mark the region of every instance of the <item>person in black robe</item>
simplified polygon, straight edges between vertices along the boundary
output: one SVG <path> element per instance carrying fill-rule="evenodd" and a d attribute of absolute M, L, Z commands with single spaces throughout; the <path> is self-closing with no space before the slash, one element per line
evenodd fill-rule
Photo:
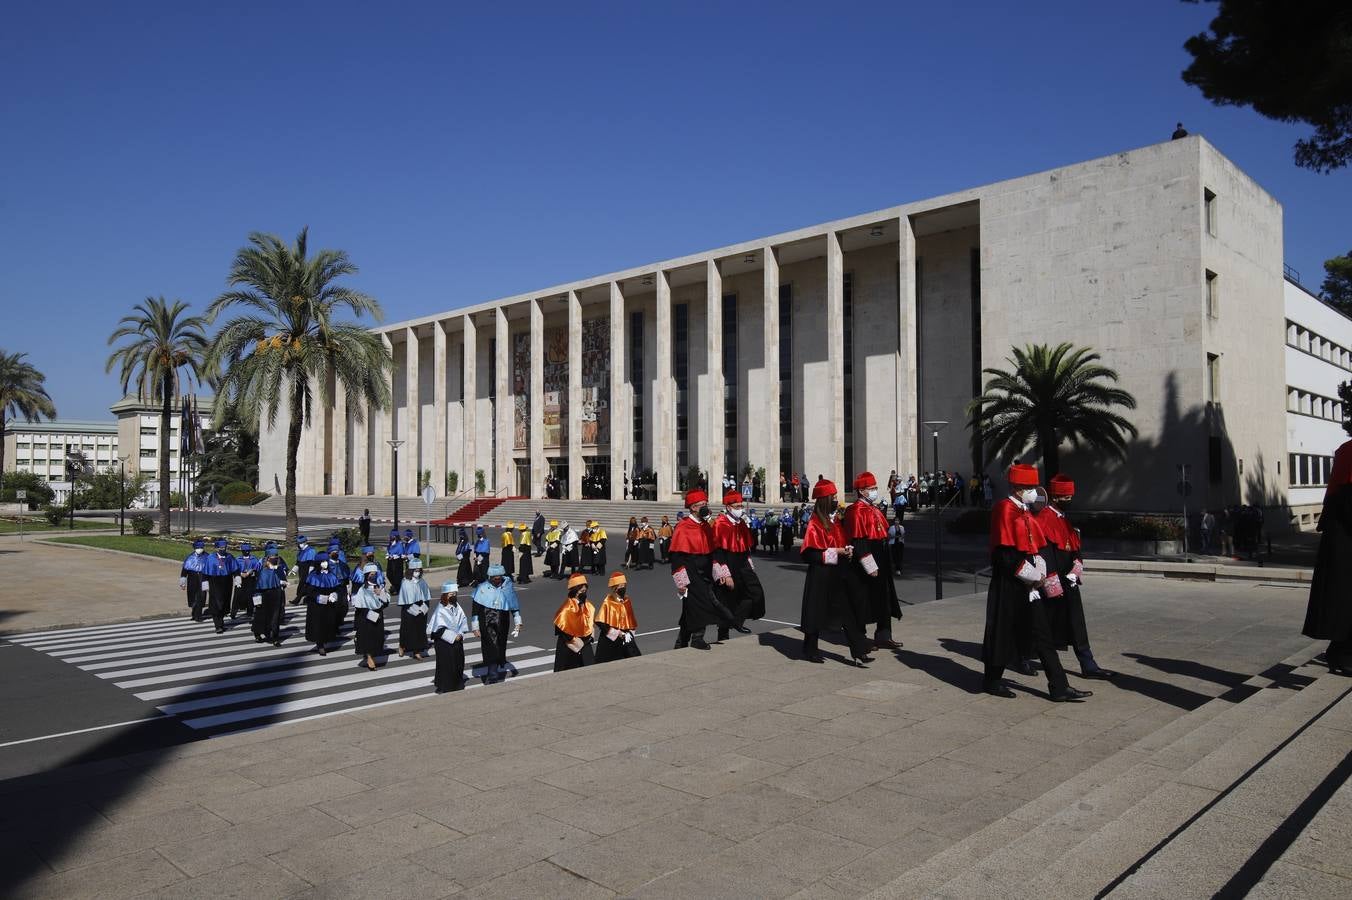
<path fill-rule="evenodd" d="M 378 567 L 373 564 L 363 567 L 363 580 L 352 601 L 355 613 L 355 644 L 358 655 L 363 656 L 366 667 L 372 672 L 377 668 L 376 658 L 386 656 L 384 631 L 381 611 L 389 602 L 389 594 L 380 583 Z"/>
<path fill-rule="evenodd" d="M 607 564 L 607 550 L 608 534 L 598 521 L 591 521 L 591 542 L 593 550 L 592 570 L 593 574 L 603 574 Z"/>
<path fill-rule="evenodd" d="M 476 536 L 473 548 L 473 577 L 475 583 L 481 583 L 487 580 L 489 576 L 488 572 L 491 566 L 491 548 L 484 526 L 476 526 L 475 531 Z"/>
<path fill-rule="evenodd" d="M 461 526 L 458 531 L 458 540 L 455 554 L 459 560 L 456 580 L 459 587 L 471 586 L 474 580 L 473 576 L 474 570 L 472 545 L 469 539 L 467 530 Z"/>
<path fill-rule="evenodd" d="M 654 546 L 657 538 L 657 534 L 650 524 L 646 516 L 640 519 L 637 529 L 636 538 L 637 548 L 635 554 L 635 569 L 653 569 L 655 564 Z"/>
<path fill-rule="evenodd" d="M 1320 539 L 1302 633 L 1313 639 L 1330 641 L 1324 657 L 1331 673 L 1352 677 L 1352 440 L 1344 443 L 1336 450 L 1318 525 Z"/>
<path fill-rule="evenodd" d="M 515 533 L 514 529 L 515 523 L 510 521 L 505 523 L 501 537 L 501 551 L 500 562 L 508 579 L 515 581 L 516 569 L 514 538 Z"/>
<path fill-rule="evenodd" d="M 627 578 L 622 572 L 616 571 L 610 575 L 608 583 L 609 591 L 595 617 L 597 629 L 595 661 L 599 663 L 640 656 L 636 635 L 637 624 L 630 599 L 627 595 Z"/>
<path fill-rule="evenodd" d="M 556 613 L 554 624 L 556 639 L 555 659 L 553 671 L 558 672 L 581 667 L 595 663 L 594 647 L 595 607 L 587 600 L 588 586 L 586 576 L 580 573 L 569 576 L 566 597 Z"/>
<path fill-rule="evenodd" d="M 878 495 L 876 477 L 870 472 L 862 472 L 853 480 L 857 498 L 845 512 L 843 526 L 846 538 L 853 548 L 849 576 L 853 581 L 855 589 L 862 592 L 866 601 L 866 623 L 873 623 L 875 628 L 872 644 L 876 649 L 898 650 L 902 645 L 893 639 L 891 620 L 903 617 L 892 573 L 890 555 L 887 543 L 888 529 L 885 517 L 875 505 Z"/>
<path fill-rule="evenodd" d="M 402 580 L 407 554 L 407 545 L 397 529 L 391 529 L 387 545 L 386 574 L 386 585 L 390 591 L 397 591 Z"/>
<path fill-rule="evenodd" d="M 298 581 L 298 589 L 290 603 L 295 606 L 303 601 L 303 591 L 308 579 L 308 575 L 318 560 L 316 549 L 308 542 L 308 538 L 303 534 L 297 536 L 296 570 Z"/>
<path fill-rule="evenodd" d="M 519 635 L 522 624 L 519 601 L 513 583 L 507 580 L 500 566 L 492 565 L 488 572 L 488 579 L 476 585 L 472 606 L 471 630 L 481 641 L 482 661 L 486 671 L 482 679 L 485 684 L 498 680 L 506 672 L 515 673 L 515 669 L 507 658 L 507 644 L 509 636 L 515 638 Z"/>
<path fill-rule="evenodd" d="M 364 509 L 362 516 L 358 520 L 359 531 L 361 538 L 361 543 L 365 545 L 370 543 L 370 537 L 371 519 L 369 509 Z"/>
<path fill-rule="evenodd" d="M 800 615 L 800 629 L 804 635 L 801 658 L 820 665 L 826 661 L 819 649 L 819 634 L 830 626 L 839 625 L 844 631 L 849 647 L 853 665 L 863 668 L 874 660 L 868 654 L 870 645 L 865 633 L 866 607 L 862 594 L 852 583 L 849 573 L 853 550 L 838 519 L 838 498 L 835 483 L 820 478 L 812 490 L 814 509 L 804 534 L 801 557 L 807 565 Z"/>
<path fill-rule="evenodd" d="M 518 575 L 515 582 L 524 585 L 530 583 L 533 572 L 533 556 L 529 528 L 524 522 L 518 524 L 516 545 L 518 550 L 519 560 Z"/>
<path fill-rule="evenodd" d="M 672 538 L 669 556 L 673 580 L 682 603 L 682 608 L 675 645 L 677 650 L 688 646 L 707 651 L 711 647 L 704 637 L 704 630 L 711 625 L 723 628 L 731 625 L 734 616 L 713 593 L 712 557 L 714 545 L 712 529 L 707 520 L 709 513 L 707 494 L 702 489 L 692 489 L 685 494 L 685 503 L 689 514 L 678 522 Z"/>
<path fill-rule="evenodd" d="M 637 550 L 638 532 L 638 522 L 637 517 L 631 516 L 626 531 L 626 543 L 625 554 L 623 564 L 626 568 L 632 568 L 635 562 Z"/>
<path fill-rule="evenodd" d="M 320 655 L 327 655 L 327 645 L 336 640 L 338 631 L 336 616 L 336 605 L 338 592 L 346 590 L 346 580 L 335 569 L 331 571 L 329 558 L 322 558 L 311 568 L 303 587 L 303 598 L 306 605 L 305 635 L 307 642 L 314 644 L 314 651 Z"/>
<path fill-rule="evenodd" d="M 252 556 L 252 545 L 246 542 L 240 545 L 241 554 L 237 561 L 240 581 L 234 590 L 230 612 L 232 621 L 239 615 L 244 615 L 247 619 L 253 615 L 252 597 L 256 594 L 256 577 L 262 562 L 259 558 Z"/>
<path fill-rule="evenodd" d="M 224 618 L 231 608 L 233 591 L 241 581 L 237 559 L 227 551 L 227 541 L 221 537 L 215 541 L 215 552 L 207 556 L 203 573 L 206 577 L 208 588 L 208 604 L 217 635 L 226 631 Z"/>
<path fill-rule="evenodd" d="M 269 541 L 265 546 L 263 565 L 257 576 L 255 588 L 261 600 L 254 610 L 251 629 L 257 643 L 268 642 L 281 647 L 280 631 L 285 602 L 284 591 L 288 570 L 278 551 L 277 543 Z"/>
<path fill-rule="evenodd" d="M 433 680 L 437 694 L 462 690 L 465 686 L 464 667 L 465 658 L 463 638 L 470 633 L 469 623 L 457 600 L 458 586 L 455 582 L 447 581 L 441 585 L 440 601 L 427 616 L 427 634 L 434 646 L 435 672 Z"/>
<path fill-rule="evenodd" d="M 544 537 L 547 530 L 546 521 L 541 513 L 537 510 L 531 526 L 532 546 L 533 552 L 535 556 L 542 556 L 545 551 L 545 542 Z"/>
<path fill-rule="evenodd" d="M 765 614 L 764 592 L 750 555 L 754 542 L 753 534 L 745 521 L 744 495 L 732 489 L 724 494 L 725 513 L 716 518 L 712 527 L 714 541 L 712 574 L 716 596 L 732 614 L 732 621 L 718 628 L 718 641 L 728 640 L 730 628 L 748 635 L 752 630 L 745 626 L 745 620 L 763 618 Z"/>
<path fill-rule="evenodd" d="M 1080 585 L 1083 577 L 1080 535 L 1063 512 L 1063 507 L 1072 500 L 1075 488 L 1072 480 L 1058 473 L 1049 480 L 1049 491 L 1045 493 L 1039 488 L 1039 502 L 1035 504 L 1035 517 L 1048 542 L 1043 553 L 1050 571 L 1055 571 L 1060 579 L 1063 591 L 1060 597 L 1046 600 L 1054 642 L 1058 648 L 1072 647 L 1078 661 L 1082 677 L 1094 679 L 1112 679 L 1115 673 L 1100 666 L 1095 659 L 1089 641 Z M 1045 494 L 1050 493 L 1050 503 Z"/>
<path fill-rule="evenodd" d="M 793 551 L 795 538 L 796 520 L 793 513 L 790 509 L 786 508 L 781 511 L 780 524 L 780 551 L 787 553 Z"/>
<path fill-rule="evenodd" d="M 1049 571 L 1042 553 L 1048 541 L 1028 507 L 1036 500 L 1040 477 L 1035 467 L 1017 463 L 1009 468 L 1009 480 L 1013 493 L 993 506 L 990 536 L 992 575 L 988 590 L 985 631 L 983 638 L 984 690 L 991 695 L 1008 698 L 1017 696 L 1002 679 L 1005 668 L 1022 663 L 1023 646 L 1029 648 L 1040 657 L 1047 678 L 1050 699 L 1056 702 L 1077 701 L 1093 694 L 1070 687 L 1056 651 L 1043 595 L 1060 596 L 1059 576 Z"/>
<path fill-rule="evenodd" d="M 663 565 L 668 564 L 671 539 L 674 534 L 674 530 L 667 515 L 663 515 L 659 526 L 655 533 L 658 556 Z M 653 568 L 651 555 L 648 557 L 648 569 Z M 642 524 L 647 525 L 647 519 L 645 515 Z M 651 550 L 651 543 L 648 549 Z M 650 531 L 652 526 L 648 526 Z"/>
<path fill-rule="evenodd" d="M 199 622 L 203 620 L 203 610 L 206 605 L 208 589 L 203 571 L 206 563 L 205 542 L 198 538 L 192 545 L 192 551 L 186 556 L 181 568 L 179 587 L 185 591 L 192 621 Z"/>

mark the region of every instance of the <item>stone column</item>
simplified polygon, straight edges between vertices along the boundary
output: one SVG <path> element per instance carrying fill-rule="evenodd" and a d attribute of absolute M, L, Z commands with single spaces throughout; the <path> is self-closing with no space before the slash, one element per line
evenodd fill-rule
<path fill-rule="evenodd" d="M 391 476 L 391 451 L 387 442 L 391 437 L 391 425 L 395 407 L 398 401 L 392 394 L 393 369 L 392 364 L 385 374 L 386 392 L 390 399 L 389 407 L 384 410 L 372 410 L 374 434 L 370 464 L 373 470 L 375 495 L 383 496 L 392 494 Z M 381 333 L 381 341 L 387 355 L 392 359 L 392 343 L 387 333 Z"/>
<path fill-rule="evenodd" d="M 653 465 L 657 475 L 657 495 L 659 500 L 665 500 L 676 491 L 675 400 L 675 388 L 673 379 L 672 312 L 670 280 L 667 272 L 659 271 L 655 273 L 656 299 L 655 305 L 656 367 L 654 378 L 654 414 L 652 419 L 654 456 Z"/>
<path fill-rule="evenodd" d="M 422 465 L 420 423 L 421 416 L 420 379 L 419 366 L 420 360 L 418 336 L 414 328 L 405 328 L 405 383 L 406 427 L 402 436 L 408 441 L 401 449 L 400 494 L 406 496 L 417 496 Z"/>
<path fill-rule="evenodd" d="M 568 389 L 567 451 L 569 470 L 568 498 L 576 500 L 582 497 L 581 491 L 583 472 L 581 415 L 582 411 L 582 316 L 580 299 L 575 291 L 569 291 L 567 295 L 568 325 Z"/>
<path fill-rule="evenodd" d="M 779 502 L 778 487 L 781 447 L 779 347 L 780 339 L 779 299 L 780 287 L 779 264 L 775 247 L 766 247 L 764 251 L 763 290 L 763 361 L 766 373 L 765 388 L 761 402 L 752 401 L 752 408 L 744 418 L 751 435 L 762 435 L 763 456 L 760 463 L 766 470 L 765 496 L 773 502 Z M 764 423 L 764 429 L 751 425 L 753 417 L 760 417 Z"/>
<path fill-rule="evenodd" d="M 445 326 L 439 320 L 432 323 L 433 357 L 433 412 L 431 424 L 433 441 L 431 465 L 433 484 L 438 496 L 444 496 L 448 469 L 447 446 L 447 351 Z"/>
<path fill-rule="evenodd" d="M 347 495 L 347 469 L 348 465 L 347 444 L 347 435 L 349 424 L 346 389 L 341 381 L 336 378 L 330 422 L 332 446 L 332 466 L 331 493 L 338 496 Z"/>
<path fill-rule="evenodd" d="M 902 217 L 899 221 L 898 281 L 899 285 L 899 324 L 897 360 L 896 409 L 897 434 L 896 439 L 898 473 L 904 478 L 907 473 L 920 471 L 919 460 L 918 381 L 918 303 L 916 277 L 915 237 L 910 217 Z"/>
<path fill-rule="evenodd" d="M 626 467 L 632 467 L 632 415 L 627 386 L 626 359 L 624 298 L 619 284 L 613 280 L 609 285 L 609 323 L 610 365 L 609 394 L 610 500 L 623 500 Z M 630 477 L 632 486 L 632 471 Z"/>
<path fill-rule="evenodd" d="M 838 234 L 830 230 L 826 235 L 826 329 L 828 372 L 828 410 L 825 420 L 829 430 L 828 446 L 829 450 L 826 477 L 836 482 L 843 497 L 849 487 L 840 485 L 845 473 L 843 431 L 846 426 L 844 418 L 843 275 L 843 257 Z"/>
<path fill-rule="evenodd" d="M 351 456 L 352 478 L 352 493 L 356 496 L 364 496 L 370 493 L 369 465 L 368 460 L 372 409 L 364 398 L 356 401 L 352 414 L 353 443 Z"/>
<path fill-rule="evenodd" d="M 307 451 L 298 455 L 297 493 L 314 496 L 324 494 L 324 477 L 329 468 L 326 440 L 328 420 L 331 414 L 331 401 L 326 403 L 323 398 L 323 384 L 317 379 L 310 379 L 311 395 L 313 399 L 307 433 L 303 439 L 302 448 Z"/>
<path fill-rule="evenodd" d="M 509 330 L 505 307 L 499 306 L 494 310 L 495 324 L 495 389 L 496 479 L 493 489 L 498 492 L 507 489 L 503 496 L 515 494 L 513 464 L 513 431 L 512 426 L 514 406 L 510 392 L 511 383 L 509 368 Z"/>
<path fill-rule="evenodd" d="M 472 491 L 475 485 L 474 471 L 477 465 L 476 431 L 477 377 L 477 327 L 471 315 L 463 315 L 463 359 L 462 363 L 463 407 L 462 419 L 463 427 L 463 456 L 464 460 L 462 482 L 465 488 Z"/>
<path fill-rule="evenodd" d="M 706 260 L 706 389 L 698 408 L 700 444 L 700 466 L 706 470 L 711 492 L 721 482 L 726 470 L 724 454 L 725 446 L 724 411 L 722 288 L 721 272 L 717 260 Z M 715 503 L 722 499 L 715 497 Z"/>
<path fill-rule="evenodd" d="M 548 470 L 544 445 L 543 409 L 544 405 L 543 374 L 544 336 L 542 300 L 532 298 L 529 302 L 530 332 L 530 405 L 529 416 L 530 496 L 537 499 L 544 498 L 544 480 Z"/>

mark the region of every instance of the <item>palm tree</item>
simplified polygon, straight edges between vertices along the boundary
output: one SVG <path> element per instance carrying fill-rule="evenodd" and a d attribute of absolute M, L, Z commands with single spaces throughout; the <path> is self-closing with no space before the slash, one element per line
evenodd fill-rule
<path fill-rule="evenodd" d="M 7 420 L 22 417 L 30 423 L 41 417 L 52 419 L 56 416 L 55 408 L 45 386 L 45 376 L 25 360 L 28 354 L 19 352 L 10 354 L 0 350 L 0 472 L 4 472 L 4 442 Z"/>
<path fill-rule="evenodd" d="M 203 363 L 208 344 L 204 331 L 205 321 L 202 317 L 185 315 L 189 305 L 180 300 L 174 300 L 171 306 L 163 297 L 149 297 L 143 302 L 135 305 L 133 314 L 123 317 L 108 340 L 109 346 L 127 337 L 131 341 L 116 349 L 109 357 L 105 366 L 108 372 L 119 366 L 122 389 L 125 395 L 134 380 L 138 397 L 146 402 L 158 401 L 161 406 L 159 432 L 159 473 L 160 535 L 170 534 L 170 506 L 169 441 L 174 398 L 183 394 L 184 381 L 201 380 L 204 370 Z M 179 370 L 187 368 L 186 378 L 181 378 Z"/>
<path fill-rule="evenodd" d="M 302 430 L 311 417 L 316 390 L 323 405 L 331 404 L 335 383 L 345 387 L 348 418 L 361 422 L 366 402 L 376 409 L 388 408 L 391 398 L 386 376 L 393 364 L 378 335 L 355 323 L 339 321 L 337 316 L 344 308 L 358 317 L 368 314 L 378 322 L 383 314 L 375 298 L 335 283 L 338 278 L 356 273 L 357 268 L 341 250 L 320 250 L 311 257 L 307 251 L 307 229 L 302 229 L 294 244 L 288 246 L 277 236 L 255 232 L 249 236 L 249 245 L 237 251 L 227 282 L 232 288 L 212 302 L 206 315 L 211 322 L 230 307 L 243 307 L 247 311 L 225 323 L 213 343 L 208 361 L 221 378 L 214 413 L 219 422 L 232 402 L 242 423 L 260 423 L 264 415 L 270 428 L 275 426 L 279 406 L 285 401 L 289 414 L 286 457 L 285 504 L 287 535 L 293 537 L 297 534 L 296 467 Z"/>
<path fill-rule="evenodd" d="M 1134 409 L 1137 403 L 1131 394 L 1110 384 L 1118 381 L 1118 372 L 1099 363 L 1100 355 L 1087 348 L 1076 348 L 1065 342 L 1053 348 L 1041 344 L 1012 349 L 1012 372 L 990 367 L 982 371 L 990 377 L 983 393 L 969 404 L 968 411 L 973 447 L 984 447 L 984 461 L 988 465 L 998 457 L 1005 465 L 1035 447 L 1042 458 L 1044 478 L 1060 472 L 1059 447 L 1066 440 L 1075 448 L 1086 446 L 1112 459 L 1125 458 L 1127 436 L 1134 438 L 1138 431 L 1129 421 L 1112 411 L 1112 406 Z"/>

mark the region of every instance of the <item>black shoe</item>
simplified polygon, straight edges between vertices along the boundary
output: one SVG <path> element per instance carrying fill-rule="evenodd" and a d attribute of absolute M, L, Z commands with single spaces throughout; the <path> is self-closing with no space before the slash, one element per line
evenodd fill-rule
<path fill-rule="evenodd" d="M 874 648 L 879 649 L 894 650 L 902 648 L 902 643 L 891 639 L 874 639 L 872 642 Z"/>
<path fill-rule="evenodd" d="M 819 654 L 805 655 L 803 659 L 809 662 L 817 664 L 825 664 L 825 657 Z"/>
<path fill-rule="evenodd" d="M 866 654 L 854 658 L 866 663 L 871 663 L 875 661 L 874 658 Z"/>
<path fill-rule="evenodd" d="M 1113 671 L 1101 668 L 1093 670 L 1081 672 L 1081 676 L 1088 679 L 1110 680 L 1116 677 L 1117 673 Z"/>
<path fill-rule="evenodd" d="M 748 634 L 752 633 L 752 629 L 743 625 L 744 626 L 734 626 L 734 630 L 741 634 Z"/>
<path fill-rule="evenodd" d="M 222 634 L 227 630 L 223 627 L 219 626 L 215 628 L 215 634 Z"/>
<path fill-rule="evenodd" d="M 872 658 L 866 656 L 864 657 L 854 657 L 851 664 L 855 667 L 860 668 L 868 668 L 868 663 L 872 662 Z"/>
<path fill-rule="evenodd" d="M 1092 696 L 1093 692 L 1079 690 L 1072 687 L 1067 687 L 1061 690 L 1054 690 L 1050 692 L 1050 699 L 1054 702 L 1077 702 L 1086 698 Z"/>
<path fill-rule="evenodd" d="M 1016 697 L 1015 692 L 1002 682 L 992 684 L 988 684 L 983 687 L 985 693 L 995 696 L 1008 699 L 1012 699 Z"/>
<path fill-rule="evenodd" d="M 258 643 L 263 643 L 263 639 L 262 637 L 258 635 L 254 635 L 255 642 Z"/>
<path fill-rule="evenodd" d="M 690 647 L 701 650 L 707 650 L 711 649 L 709 644 L 702 636 L 693 636 L 690 641 Z"/>
<path fill-rule="evenodd" d="M 1021 661 L 1019 665 L 1015 666 L 1015 671 L 1024 676 L 1032 676 L 1037 674 L 1036 668 L 1030 663 L 1026 661 Z"/>

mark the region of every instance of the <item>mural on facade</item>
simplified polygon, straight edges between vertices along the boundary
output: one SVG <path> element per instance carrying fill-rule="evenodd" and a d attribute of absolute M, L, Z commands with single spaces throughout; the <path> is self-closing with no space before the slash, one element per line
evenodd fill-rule
<path fill-rule="evenodd" d="M 582 322 L 582 404 L 580 416 L 581 440 L 584 445 L 608 444 L 610 433 L 610 364 L 608 319 L 593 319 Z M 543 408 L 544 448 L 563 450 L 567 445 L 568 334 L 565 328 L 547 329 L 544 334 L 543 386 L 544 398 Z M 527 332 L 514 335 L 512 353 L 512 380 L 514 400 L 514 449 L 525 450 L 529 445 L 530 409 L 529 401 L 530 361 L 530 337 Z"/>
<path fill-rule="evenodd" d="M 511 371 L 514 412 L 513 444 L 515 450 L 524 450 L 528 448 L 528 443 L 530 412 L 530 392 L 529 388 L 530 368 L 529 362 L 530 344 L 530 334 L 527 332 L 514 334 L 513 338 Z"/>
<path fill-rule="evenodd" d="M 610 375 L 609 332 L 609 318 L 583 320 L 582 337 L 582 408 L 579 418 L 582 430 L 581 442 L 585 445 L 608 444 L 610 419 L 609 408 L 609 379 Z"/>

